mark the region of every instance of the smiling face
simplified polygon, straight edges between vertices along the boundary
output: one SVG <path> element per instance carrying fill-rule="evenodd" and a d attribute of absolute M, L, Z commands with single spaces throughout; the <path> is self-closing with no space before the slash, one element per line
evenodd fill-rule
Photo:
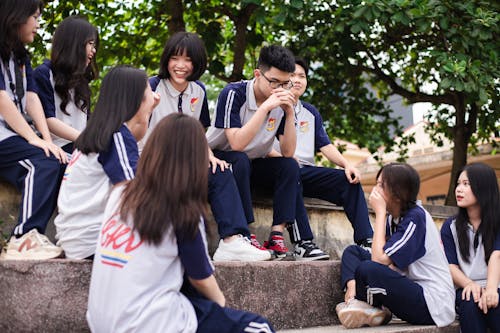
<path fill-rule="evenodd" d="M 455 191 L 456 200 L 459 207 L 464 208 L 470 208 L 478 205 L 477 199 L 472 190 L 466 171 L 463 171 L 460 175 L 458 179 Z"/>
<path fill-rule="evenodd" d="M 293 84 L 293 88 L 291 90 L 295 97 L 298 99 L 303 95 L 307 87 L 307 78 L 305 70 L 301 65 L 297 64 L 295 64 L 295 71 L 291 76 L 291 80 Z"/>
<path fill-rule="evenodd" d="M 181 54 L 177 55 L 173 55 L 169 58 L 168 65 L 169 80 L 175 89 L 182 92 L 186 89 L 189 82 L 187 78 L 193 73 L 193 65 L 192 61 L 190 57 L 189 58 L 185 49 Z"/>
<path fill-rule="evenodd" d="M 33 14 L 29 16 L 26 22 L 19 27 L 18 32 L 19 36 L 19 40 L 24 44 L 29 44 L 33 42 L 37 33 L 38 28 L 40 27 L 39 22 L 40 12 L 37 8 L 37 11 Z"/>

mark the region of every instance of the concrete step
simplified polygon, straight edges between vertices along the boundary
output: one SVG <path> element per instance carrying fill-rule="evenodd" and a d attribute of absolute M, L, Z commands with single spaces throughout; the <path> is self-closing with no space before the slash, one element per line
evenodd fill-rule
<path fill-rule="evenodd" d="M 278 331 L 278 333 L 335 333 L 339 332 L 352 333 L 404 333 L 460 333 L 459 322 L 455 322 L 451 325 L 447 327 L 439 328 L 435 326 L 420 326 L 408 324 L 399 320 L 393 320 L 388 325 L 376 327 L 366 327 L 355 329 L 347 329 L 341 325 L 325 326 L 321 326 L 297 329 L 286 329 Z"/>
<path fill-rule="evenodd" d="M 279 329 L 334 325 L 339 323 L 333 307 L 343 299 L 339 284 L 340 264 L 337 260 L 320 262 L 268 262 L 248 263 L 234 262 L 216 263 L 216 277 L 226 297 L 228 306 L 258 313 L 266 317 Z M 22 261 L 0 260 L 0 332 L 88 332 L 85 316 L 91 269 L 91 261 L 58 259 L 43 261 Z"/>
<path fill-rule="evenodd" d="M 264 315 L 281 333 L 315 332 L 342 332 L 346 330 L 340 324 L 334 310 L 336 304 L 342 301 L 343 295 L 339 284 L 340 276 L 340 262 L 334 260 L 311 262 L 262 262 L 252 263 L 232 262 L 216 263 L 216 277 L 230 307 L 251 311 Z M 84 260 L 55 259 L 43 261 L 22 261 L 0 260 L 0 332 L 89 332 L 85 317 L 92 262 Z M 433 326 L 412 326 L 395 319 L 388 326 L 348 331 L 351 333 L 360 332 L 380 332 L 459 333 L 457 324 L 439 330 Z"/>

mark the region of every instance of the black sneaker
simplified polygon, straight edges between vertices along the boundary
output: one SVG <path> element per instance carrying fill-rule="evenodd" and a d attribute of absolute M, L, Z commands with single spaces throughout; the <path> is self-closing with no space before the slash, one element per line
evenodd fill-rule
<path fill-rule="evenodd" d="M 295 250 L 294 255 L 298 261 L 329 260 L 329 255 L 323 251 L 314 243 L 310 240 L 306 240 L 295 244 Z"/>
<path fill-rule="evenodd" d="M 357 245 L 364 249 L 365 250 L 371 253 L 372 242 L 372 238 L 367 238 L 362 240 L 358 242 L 357 241 Z"/>

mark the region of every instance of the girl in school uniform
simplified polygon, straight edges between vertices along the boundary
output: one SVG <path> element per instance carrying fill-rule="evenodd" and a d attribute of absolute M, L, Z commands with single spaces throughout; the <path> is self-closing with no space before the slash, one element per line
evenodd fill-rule
<path fill-rule="evenodd" d="M 262 317 L 252 313 L 225 308 L 225 299 L 213 274 L 214 268 L 208 256 L 204 222 L 206 211 L 208 150 L 203 128 L 197 120 L 182 114 L 171 114 L 159 122 L 146 143 L 138 165 L 136 178 L 113 189 L 106 207 L 93 265 L 89 294 L 87 321 L 92 332 L 208 332 L 234 333 L 243 332 L 275 332 L 270 324 Z M 184 283 L 184 289 L 192 289 L 188 297 L 180 291 Z"/>
<path fill-rule="evenodd" d="M 75 148 L 63 178 L 58 199 L 58 214 L 55 219 L 57 244 L 63 248 L 67 257 L 74 259 L 92 258 L 94 254 L 99 230 L 107 199 L 113 186 L 134 177 L 138 158 L 137 141 L 143 137 L 147 129 L 148 120 L 154 107 L 158 101 L 158 97 L 151 90 L 144 71 L 128 66 L 120 66 L 114 68 L 104 77 L 95 109 L 90 116 L 88 124 L 75 141 Z"/>
<path fill-rule="evenodd" d="M 459 214 L 448 219 L 441 228 L 441 236 L 453 280 L 456 287 L 456 306 L 462 332 L 487 332 L 487 327 L 493 332 L 500 332 L 500 308 L 499 304 L 500 282 L 500 200 L 498 183 L 495 171 L 487 165 L 482 163 L 474 163 L 464 167 L 457 180 L 455 192 Z"/>
<path fill-rule="evenodd" d="M 99 41 L 97 29 L 82 17 L 70 16 L 63 20 L 55 30 L 52 41 L 51 59 L 46 61 L 34 70 L 34 77 L 38 94 L 41 100 L 48 126 L 53 138 L 54 143 L 71 155 L 73 149 L 73 143 L 85 127 L 90 109 L 91 93 L 89 83 L 97 77 L 98 73 L 95 56 Z"/>
<path fill-rule="evenodd" d="M 205 129 L 211 124 L 205 87 L 199 80 L 207 65 L 207 56 L 203 41 L 195 33 L 179 32 L 169 38 L 164 48 L 161 58 L 159 75 L 152 77 L 150 81 L 152 89 L 160 95 L 160 102 L 153 112 L 145 140 L 159 122 L 167 115 L 173 113 L 182 113 L 199 120 Z M 250 221 L 246 216 L 233 175 L 229 167 L 228 163 L 215 157 L 208 147 L 210 169 L 208 182 L 209 190 L 208 197 L 214 218 L 217 223 L 219 234 L 221 238 L 219 246 L 214 255 L 214 261 L 257 261 L 270 259 L 270 253 L 258 244 L 254 235 L 249 234 L 248 223 L 253 221 L 253 214 Z"/>
<path fill-rule="evenodd" d="M 35 92 L 31 65 L 26 45 L 33 42 L 39 27 L 38 21 L 42 10 L 42 2 L 38 0 L 1 0 L 0 5 L 0 136 L 0 177 L 14 185 L 23 194 L 18 221 L 8 245 L 3 249 L 2 258 L 9 259 L 49 259 L 61 255 L 61 249 L 53 245 L 43 234 L 55 206 L 57 194 L 58 177 L 60 170 L 60 163 L 67 163 L 67 158 L 63 151 L 57 146 L 52 141 L 38 96 Z"/>
<path fill-rule="evenodd" d="M 348 328 L 383 325 L 391 319 L 391 311 L 399 318 L 413 324 L 420 324 L 446 326 L 452 323 L 455 318 L 454 305 L 454 291 L 445 255 L 439 237 L 438 231 L 429 213 L 417 203 L 420 182 L 418 174 L 410 165 L 402 163 L 391 163 L 381 168 L 377 175 L 377 182 L 369 197 L 369 202 L 375 212 L 375 224 L 373 242 L 371 252 L 357 245 L 350 246 L 344 251 L 341 262 L 342 286 L 346 288 L 345 301 L 337 306 L 336 310 L 342 324 Z"/>

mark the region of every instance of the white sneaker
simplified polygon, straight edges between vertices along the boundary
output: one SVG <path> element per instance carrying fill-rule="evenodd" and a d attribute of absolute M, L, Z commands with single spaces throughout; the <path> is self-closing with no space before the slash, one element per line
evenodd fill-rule
<path fill-rule="evenodd" d="M 392 319 L 392 313 L 387 309 L 382 309 L 368 304 L 368 303 L 356 299 L 352 299 L 347 302 L 339 303 L 336 307 L 337 314 L 342 325 L 347 328 L 357 328 L 365 326 L 378 326 L 387 324 Z"/>
<path fill-rule="evenodd" d="M 24 260 L 38 260 L 51 259 L 60 256 L 63 249 L 51 243 L 45 235 L 39 233 L 36 229 L 33 229 L 19 238 L 12 236 L 7 246 L 3 250 L 0 259 Z"/>
<path fill-rule="evenodd" d="M 244 237 L 241 235 L 237 235 L 238 237 L 230 242 L 227 243 L 220 239 L 219 245 L 213 256 L 213 261 L 263 261 L 271 259 L 271 255 L 269 251 L 259 249 L 253 246 L 248 238 Z"/>

